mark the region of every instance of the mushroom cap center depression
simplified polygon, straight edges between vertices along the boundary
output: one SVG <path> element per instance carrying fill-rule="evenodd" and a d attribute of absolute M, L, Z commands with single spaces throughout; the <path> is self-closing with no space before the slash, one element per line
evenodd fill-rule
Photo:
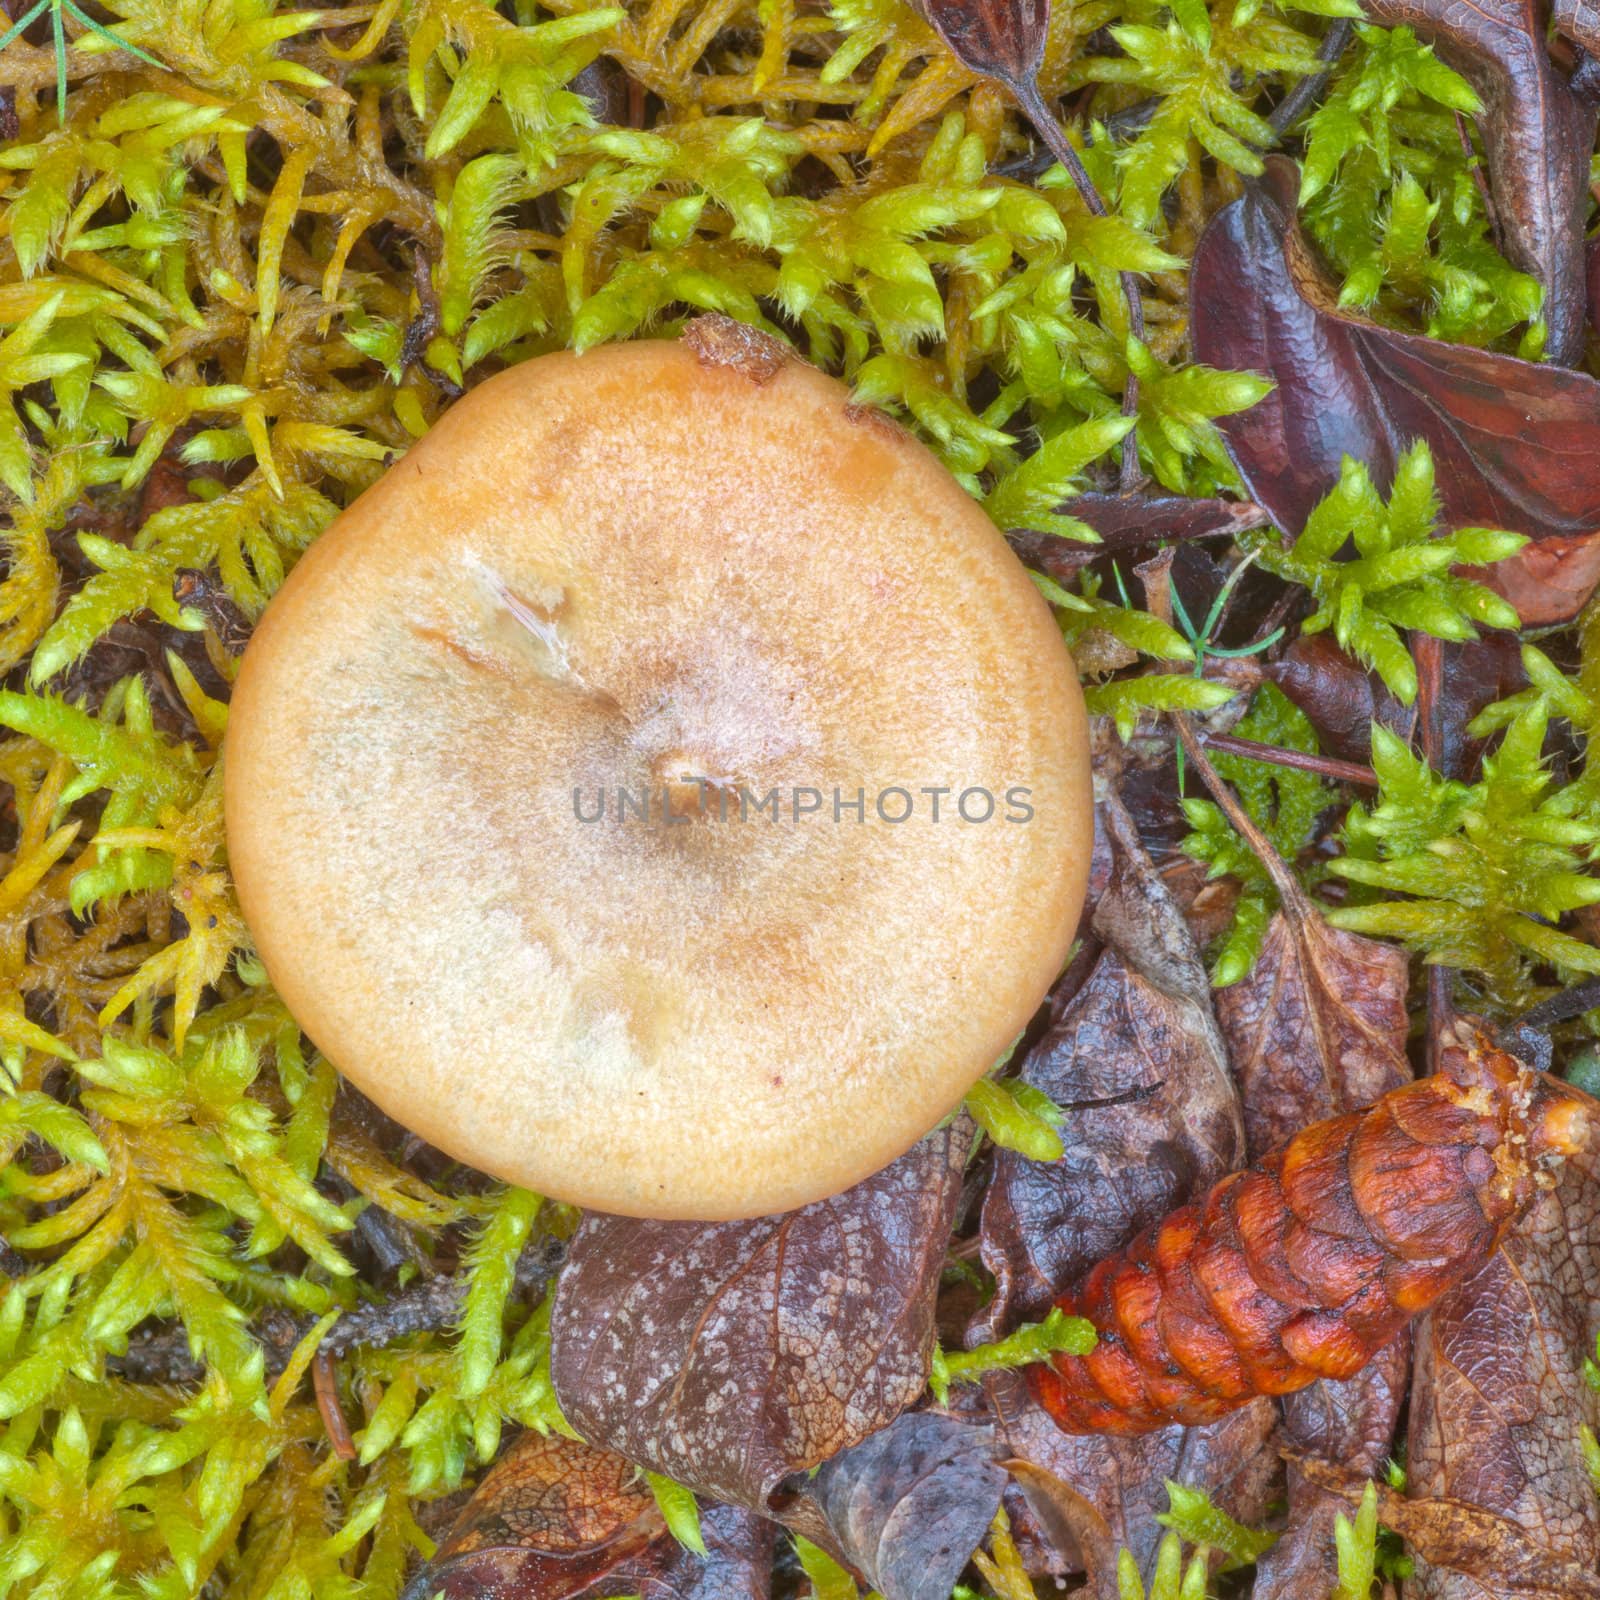
<path fill-rule="evenodd" d="M 764 385 L 659 343 L 534 361 L 474 390 L 312 549 L 267 614 L 241 676 L 228 755 L 230 847 L 246 913 L 271 976 L 314 1041 L 381 1106 L 461 1159 L 557 1196 L 611 1210 L 704 1217 L 776 1210 L 833 1192 L 891 1160 L 948 1110 L 1027 1019 L 1062 960 L 1076 920 L 1089 844 L 1082 708 L 1063 646 L 1042 602 L 981 512 L 918 444 L 875 421 L 850 420 L 839 385 L 794 362 Z"/>

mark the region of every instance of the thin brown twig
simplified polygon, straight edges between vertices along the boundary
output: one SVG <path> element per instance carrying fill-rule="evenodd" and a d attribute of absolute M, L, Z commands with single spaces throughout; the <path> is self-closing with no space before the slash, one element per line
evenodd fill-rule
<path fill-rule="evenodd" d="M 313 1385 L 318 1408 L 335 1455 L 344 1460 L 356 1461 L 358 1454 L 337 1391 L 337 1375 L 332 1354 L 324 1347 L 319 1349 L 313 1363 Z"/>
<path fill-rule="evenodd" d="M 1202 735 L 1206 748 L 1217 753 L 1231 754 L 1318 775 L 1336 782 L 1349 783 L 1369 788 L 1378 788 L 1378 778 L 1372 767 L 1319 754 L 1281 747 L 1239 736 L 1219 733 Z"/>
<path fill-rule="evenodd" d="M 1504 243 L 1499 215 L 1489 185 L 1476 155 L 1466 117 L 1459 111 L 1454 111 L 1453 116 L 1459 142 L 1486 213 L 1496 247 L 1503 252 Z"/>
<path fill-rule="evenodd" d="M 1086 208 L 1095 218 L 1107 216 L 1107 205 L 1032 78 L 1009 85 L 1020 109 L 1067 173 Z M 1136 274 L 1126 270 L 1118 274 L 1128 307 L 1130 335 L 1144 343 L 1146 331 L 1142 297 Z M 1139 479 L 1137 432 L 1134 428 L 1122 440 L 1120 485 L 1124 493 L 1133 490 Z M 1124 385 L 1122 415 L 1132 417 L 1138 413 L 1139 379 L 1130 370 Z"/>
<path fill-rule="evenodd" d="M 1418 678 L 1418 727 L 1423 756 L 1435 772 L 1445 768 L 1445 731 L 1443 719 L 1444 673 L 1443 643 L 1435 637 L 1413 633 L 1410 640 Z M 1439 1042 L 1456 1016 L 1453 997 L 1455 969 L 1439 964 L 1429 964 L 1426 977 L 1427 1032 L 1426 1047 L 1428 1071 L 1438 1070 Z"/>
<path fill-rule="evenodd" d="M 1173 712 L 1171 718 L 1186 755 L 1226 818 L 1254 853 L 1271 880 L 1285 909 L 1301 916 L 1309 908 L 1305 893 L 1289 867 L 1212 763 L 1190 718 L 1183 713 Z"/>

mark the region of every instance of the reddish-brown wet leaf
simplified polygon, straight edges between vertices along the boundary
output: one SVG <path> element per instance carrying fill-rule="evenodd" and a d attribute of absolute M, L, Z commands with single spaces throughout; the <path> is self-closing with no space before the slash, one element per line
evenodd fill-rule
<path fill-rule="evenodd" d="M 922 1394 L 933 1342 L 934 1303 L 970 1138 L 970 1125 L 962 1120 L 929 1136 L 884 1171 L 837 1196 L 780 1216 L 721 1223 L 660 1222 L 589 1214 L 578 1227 L 552 1316 L 552 1375 L 564 1413 L 583 1436 L 716 1499 L 766 1513 L 773 1493 L 789 1474 L 809 1469 L 886 1425 Z"/>
<path fill-rule="evenodd" d="M 1377 676 L 1365 670 L 1338 646 L 1331 632 L 1298 636 L 1266 670 L 1269 677 L 1307 716 L 1316 729 L 1323 751 L 1341 759 L 1365 763 L 1371 760 L 1373 724 L 1381 724 L 1409 742 L 1416 718 L 1415 708 L 1402 706 Z"/>
<path fill-rule="evenodd" d="M 1069 1110 L 1063 1158 L 1042 1164 L 1005 1150 L 996 1151 L 993 1178 L 985 1198 L 980 1234 L 983 1263 L 997 1279 L 997 1290 L 976 1334 L 990 1338 L 1019 1320 L 1035 1320 L 1095 1262 L 1193 1192 L 1214 1182 L 1244 1157 L 1243 1125 L 1203 967 L 1181 912 L 1149 861 L 1119 800 L 1100 808 L 1114 855 L 1110 881 L 1090 912 L 1093 930 L 1105 947 L 1090 976 L 1023 1061 L 1021 1076 Z"/>
<path fill-rule="evenodd" d="M 1263 841 L 1284 903 L 1269 925 L 1259 960 L 1245 979 L 1217 993 L 1217 1014 L 1240 1085 L 1252 1156 L 1278 1147 L 1313 1121 L 1363 1107 L 1412 1076 L 1406 1054 L 1408 961 L 1400 949 L 1328 927 Z M 1389 1453 L 1407 1379 L 1411 1339 L 1404 1333 L 1371 1364 L 1347 1381 L 1324 1380 L 1284 1399 L 1284 1431 L 1292 1445 L 1367 1475 L 1375 1471 Z M 1337 1580 L 1333 1525 L 1343 1504 L 1291 1466 L 1288 1473 L 1289 1514 L 1285 1534 L 1258 1564 L 1253 1600 L 1326 1600 Z"/>
<path fill-rule="evenodd" d="M 1378 1483 L 1378 1520 L 1399 1534 L 1421 1565 L 1448 1573 L 1467 1587 L 1453 1591 L 1463 1595 L 1521 1600 L 1600 1600 L 1600 1579 L 1591 1568 L 1557 1554 L 1514 1521 L 1464 1501 L 1442 1496 L 1409 1499 Z M 1355 1506 L 1364 1494 L 1367 1481 L 1359 1475 L 1312 1457 L 1298 1461 L 1305 1475 Z M 1406 1599 L 1442 1591 L 1425 1590 L 1416 1578 L 1405 1580 Z"/>
<path fill-rule="evenodd" d="M 448 1600 L 578 1600 L 582 1596 L 639 1595 L 644 1600 L 767 1600 L 775 1531 L 771 1524 L 735 1507 L 706 1508 L 701 1525 L 709 1554 L 703 1559 L 681 1548 L 666 1530 L 649 1489 L 635 1467 L 617 1455 L 557 1436 L 543 1437 L 530 1431 L 520 1435 L 485 1477 L 432 1560 L 413 1577 L 401 1600 L 426 1600 L 441 1593 Z"/>
<path fill-rule="evenodd" d="M 827 1548 L 856 1569 L 885 1600 L 945 1600 L 992 1522 L 1008 1478 L 997 1462 L 993 1431 L 933 1412 L 904 1413 L 886 1428 L 826 1461 L 778 1512 L 786 1524 Z"/>
<path fill-rule="evenodd" d="M 1593 1349 L 1595 1296 L 1600 1254 L 1594 1172 L 1567 1167 L 1484 1270 L 1441 1302 L 1419 1327 L 1408 1448 L 1408 1488 L 1420 1498 L 1444 1497 L 1505 1519 L 1550 1564 L 1572 1563 L 1592 1575 L 1600 1558 L 1600 1513 L 1577 1436 L 1580 1425 L 1600 1426 L 1600 1402 L 1583 1378 L 1583 1358 Z M 1525 1592 L 1513 1583 L 1514 1569 L 1494 1561 L 1459 1570 L 1456 1559 L 1420 1548 L 1419 1573 L 1406 1587 L 1409 1600 L 1493 1600 Z M 1600 1585 L 1563 1593 L 1600 1593 Z"/>
<path fill-rule="evenodd" d="M 1600 580 L 1600 479 L 1592 465 L 1600 454 L 1600 383 L 1585 374 L 1385 329 L 1338 310 L 1333 291 L 1294 222 L 1297 171 L 1287 159 L 1270 158 L 1265 177 L 1212 219 L 1195 252 L 1191 275 L 1192 338 L 1196 358 L 1215 367 L 1254 369 L 1272 378 L 1278 387 L 1250 411 L 1218 423 L 1250 493 L 1292 537 L 1317 501 L 1335 482 L 1345 453 L 1363 461 L 1386 489 L 1399 453 L 1415 438 L 1425 438 L 1434 453 L 1445 524 L 1506 526 L 1535 542 L 1480 575 L 1515 605 L 1525 624 L 1565 620 L 1575 614 Z"/>
<path fill-rule="evenodd" d="M 1389 26 L 1407 25 L 1473 84 L 1484 104 L 1477 120 L 1483 135 L 1492 195 L 1507 255 L 1514 265 L 1536 278 L 1545 289 L 1543 312 L 1548 331 L 1546 350 L 1550 359 L 1569 365 L 1581 357 L 1584 341 L 1584 240 L 1590 155 L 1595 141 L 1596 118 L 1593 102 L 1573 90 L 1551 59 L 1546 40 L 1549 6 L 1534 0 L 1366 0 L 1370 19 Z"/>

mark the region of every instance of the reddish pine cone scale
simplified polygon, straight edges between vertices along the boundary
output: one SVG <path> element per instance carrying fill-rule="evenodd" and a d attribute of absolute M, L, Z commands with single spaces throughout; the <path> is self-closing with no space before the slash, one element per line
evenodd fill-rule
<path fill-rule="evenodd" d="M 1545 1165 L 1586 1145 L 1592 1106 L 1573 1090 L 1528 1069 L 1464 1022 L 1442 1048 L 1439 1073 L 1391 1092 L 1366 1110 L 1316 1123 L 1274 1153 L 1137 1235 L 1122 1251 L 1093 1268 L 1077 1293 L 1056 1303 L 1095 1325 L 1100 1342 L 1088 1356 L 1061 1355 L 1028 1370 L 1035 1394 L 1066 1432 L 1138 1434 L 1173 1423 L 1208 1423 L 1258 1396 L 1291 1393 L 1322 1377 L 1347 1378 L 1364 1366 L 1412 1317 L 1481 1268 L 1534 1198 Z"/>

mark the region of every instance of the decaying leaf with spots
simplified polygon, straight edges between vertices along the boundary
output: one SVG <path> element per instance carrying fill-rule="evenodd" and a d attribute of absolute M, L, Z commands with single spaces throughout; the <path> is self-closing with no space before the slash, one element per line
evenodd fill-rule
<path fill-rule="evenodd" d="M 768 1600 L 775 1533 L 773 1525 L 734 1507 L 709 1507 L 700 1516 L 706 1556 L 688 1551 L 669 1534 L 647 1482 L 632 1462 L 574 1440 L 529 1432 L 521 1434 L 486 1476 L 431 1561 L 414 1575 L 401 1600 L 579 1600 L 585 1596 L 636 1594 L 642 1600 Z"/>
<path fill-rule="evenodd" d="M 563 1411 L 583 1436 L 713 1498 L 765 1513 L 784 1478 L 817 1465 L 884 1426 L 919 1397 L 927 1381 L 932 1347 L 934 1301 L 971 1135 L 965 1120 L 931 1134 L 890 1167 L 839 1195 L 784 1215 L 721 1223 L 660 1222 L 589 1214 L 575 1235 L 552 1315 L 552 1374 Z"/>
<path fill-rule="evenodd" d="M 992 1339 L 1012 1321 L 1042 1319 L 1056 1295 L 1102 1257 L 1197 1188 L 1209 1185 L 1244 1158 L 1243 1125 L 1203 967 L 1182 914 L 1149 860 L 1120 801 L 1111 800 L 1101 811 L 1114 854 L 1110 881 L 1091 911 L 1092 927 L 1106 946 L 1085 982 L 1022 1062 L 1021 1079 L 1069 1110 L 1063 1158 L 1047 1164 L 999 1150 L 984 1204 L 980 1234 L 983 1263 L 996 1278 L 997 1290 L 978 1333 Z"/>

